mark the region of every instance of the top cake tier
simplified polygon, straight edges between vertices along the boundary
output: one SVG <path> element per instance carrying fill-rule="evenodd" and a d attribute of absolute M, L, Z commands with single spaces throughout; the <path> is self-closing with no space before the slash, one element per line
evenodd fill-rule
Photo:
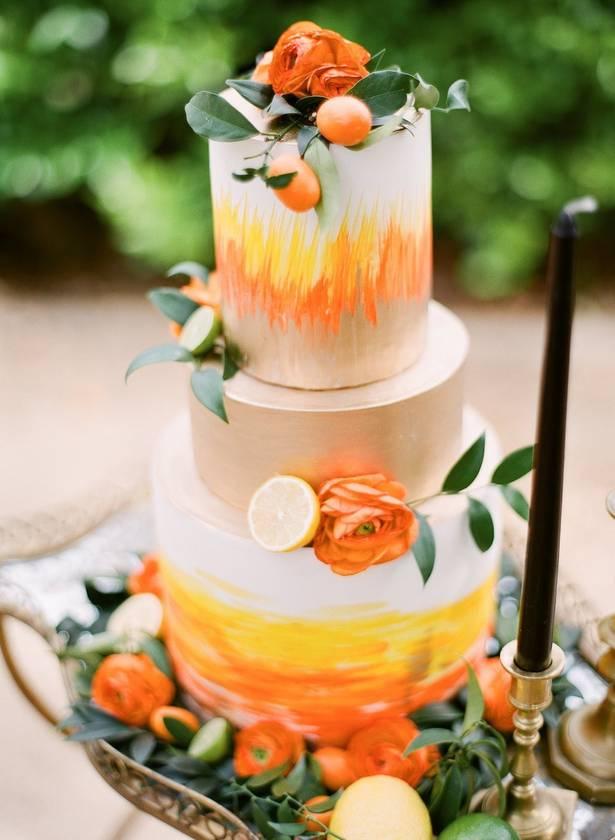
<path fill-rule="evenodd" d="M 423 350 L 432 265 L 430 114 L 412 109 L 407 114 L 413 128 L 401 130 L 371 146 L 360 150 L 330 145 L 340 180 L 340 204 L 332 222 L 323 230 L 314 210 L 298 214 L 285 208 L 259 178 L 247 183 L 235 181 L 232 173 L 254 164 L 251 158 L 262 155 L 265 139 L 259 137 L 232 143 L 210 142 L 210 161 L 217 268 L 222 285 L 225 334 L 240 351 L 243 369 L 257 378 L 276 384 L 305 389 L 329 389 L 360 385 L 390 377 L 410 366 Z M 257 112 L 232 91 L 225 95 L 255 123 Z M 295 140 L 277 142 L 271 157 L 298 153 Z"/>

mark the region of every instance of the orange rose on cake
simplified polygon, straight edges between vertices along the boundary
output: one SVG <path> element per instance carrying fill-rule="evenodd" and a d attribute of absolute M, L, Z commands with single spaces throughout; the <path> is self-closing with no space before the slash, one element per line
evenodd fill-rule
<path fill-rule="evenodd" d="M 280 766 L 288 762 L 290 769 L 297 761 L 305 749 L 304 739 L 300 734 L 275 721 L 262 721 L 248 727 L 239 732 L 235 741 L 234 766 L 236 774 L 240 777 L 248 777 Z"/>
<path fill-rule="evenodd" d="M 279 38 L 272 52 L 270 63 L 266 55 L 256 68 L 253 78 L 270 83 L 277 95 L 292 94 L 299 96 L 314 95 L 332 97 L 346 93 L 358 80 L 369 74 L 365 66 L 371 54 L 362 46 L 346 39 L 336 32 L 322 28 L 310 21 L 301 21 L 288 28 Z"/>
<path fill-rule="evenodd" d="M 418 537 L 419 525 L 414 513 L 404 502 L 407 490 L 401 483 L 389 480 L 381 473 L 354 477 L 334 479 L 324 483 L 318 492 L 321 505 L 321 522 L 314 540 L 314 551 L 319 560 L 329 565 L 336 574 L 353 575 L 373 566 L 394 560 L 409 550 Z"/>
<path fill-rule="evenodd" d="M 419 728 L 406 718 L 392 718 L 377 721 L 360 730 L 353 735 L 348 745 L 351 764 L 357 778 L 374 775 L 387 775 L 397 777 L 415 787 L 438 760 L 439 756 L 437 749 L 424 747 L 404 757 L 404 750 L 419 734 Z"/>

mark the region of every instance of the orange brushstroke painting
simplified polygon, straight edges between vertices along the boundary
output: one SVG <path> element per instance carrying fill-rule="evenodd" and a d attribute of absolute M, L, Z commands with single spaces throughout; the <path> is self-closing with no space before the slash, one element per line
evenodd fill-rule
<path fill-rule="evenodd" d="M 270 324 L 284 329 L 290 321 L 300 328 L 320 323 L 335 334 L 338 330 L 342 314 L 363 311 L 369 323 L 377 324 L 379 304 L 428 298 L 431 289 L 432 257 L 431 212 L 428 199 L 420 211 L 411 211 L 400 201 L 382 214 L 377 206 L 350 219 L 346 214 L 334 235 L 323 235 L 317 225 L 310 227 L 300 215 L 287 212 L 260 216 L 222 196 L 215 203 L 217 269 L 221 277 L 224 304 L 234 310 L 239 317 L 264 312 Z"/>
<path fill-rule="evenodd" d="M 422 612 L 405 614 L 376 604 L 296 617 L 268 613 L 260 603 L 230 597 L 212 585 L 165 565 L 167 642 L 180 683 L 205 708 L 228 717 L 242 727 L 256 720 L 274 717 L 320 743 L 343 744 L 353 732 L 377 716 L 405 714 L 422 705 L 452 696 L 465 681 L 465 658 L 472 662 L 482 658 L 485 634 L 493 608 L 493 576 L 458 602 Z"/>

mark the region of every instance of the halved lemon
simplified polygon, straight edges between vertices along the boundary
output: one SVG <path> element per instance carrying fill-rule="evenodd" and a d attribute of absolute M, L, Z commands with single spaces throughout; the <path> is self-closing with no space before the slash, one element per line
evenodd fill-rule
<path fill-rule="evenodd" d="M 279 475 L 270 479 L 258 488 L 251 499 L 248 511 L 248 522 L 253 539 L 269 551 L 283 552 L 292 551 L 308 544 L 313 538 L 320 522 L 320 506 L 318 497 L 310 485 L 302 479 L 288 475 Z"/>
<path fill-rule="evenodd" d="M 135 640 L 144 635 L 159 636 L 162 630 L 163 618 L 163 607 L 161 601 L 156 595 L 149 593 L 144 593 L 131 596 L 125 601 L 111 614 L 107 626 L 107 631 L 115 636 L 130 640 Z"/>
<path fill-rule="evenodd" d="M 204 355 L 211 350 L 217 337 L 220 335 L 222 326 L 221 320 L 215 310 L 211 306 L 203 305 L 193 312 L 184 325 L 179 337 L 179 343 L 195 355 Z"/>

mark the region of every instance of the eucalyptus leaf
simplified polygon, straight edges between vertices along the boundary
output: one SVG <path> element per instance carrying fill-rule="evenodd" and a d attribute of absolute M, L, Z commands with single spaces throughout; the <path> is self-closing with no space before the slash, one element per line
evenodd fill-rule
<path fill-rule="evenodd" d="M 147 655 L 161 672 L 165 674 L 168 678 L 173 678 L 173 670 L 165 647 L 161 641 L 151 636 L 145 636 L 140 643 L 141 651 Z"/>
<path fill-rule="evenodd" d="M 147 294 L 147 297 L 165 317 L 183 326 L 192 313 L 198 308 L 198 304 L 193 301 L 177 289 L 166 287 L 161 287 L 150 290 Z"/>
<path fill-rule="evenodd" d="M 193 739 L 195 732 L 178 719 L 168 716 L 170 717 L 163 717 L 163 722 L 166 728 L 177 744 L 182 747 L 187 747 Z"/>
<path fill-rule="evenodd" d="M 486 436 L 484 432 L 464 453 L 454 465 L 449 472 L 444 481 L 442 487 L 442 492 L 456 493 L 465 489 L 471 485 L 477 477 L 482 467 L 484 456 Z"/>
<path fill-rule="evenodd" d="M 383 48 L 377 52 L 372 55 L 370 59 L 365 65 L 366 70 L 371 73 L 377 71 L 379 68 L 382 60 L 387 49 Z"/>
<path fill-rule="evenodd" d="M 315 209 L 318 217 L 321 231 L 326 232 L 330 230 L 338 219 L 340 208 L 340 181 L 334 159 L 328 147 L 319 137 L 313 140 L 308 146 L 304 156 L 306 161 L 316 173 L 320 183 L 321 194 L 320 199 Z"/>
<path fill-rule="evenodd" d="M 229 142 L 241 141 L 255 135 L 259 132 L 242 114 L 220 95 L 206 91 L 202 91 L 193 96 L 185 108 L 187 121 L 195 133 L 208 139 Z"/>
<path fill-rule="evenodd" d="M 471 109 L 469 102 L 468 93 L 469 86 L 467 80 L 463 79 L 459 79 L 452 83 L 449 88 L 447 94 L 446 107 L 436 107 L 435 110 L 445 113 L 455 110 L 463 110 L 470 111 Z"/>
<path fill-rule="evenodd" d="M 352 151 L 360 151 L 371 146 L 392 135 L 400 126 L 404 115 L 400 113 L 394 115 L 388 119 L 383 124 L 371 129 L 364 141 L 353 146 L 347 147 Z"/>
<path fill-rule="evenodd" d="M 413 77 L 406 73 L 396 70 L 387 69 L 373 72 L 358 81 L 350 90 L 349 94 L 363 100 L 368 106 L 373 116 L 386 116 L 392 114 L 400 109 L 406 104 L 408 93 L 415 87 Z"/>
<path fill-rule="evenodd" d="M 429 704 L 418 709 L 410 715 L 411 719 L 419 728 L 423 729 L 429 727 L 448 725 L 452 726 L 463 718 L 463 713 L 459 707 L 446 701 Z"/>
<path fill-rule="evenodd" d="M 264 177 L 264 181 L 267 187 L 274 189 L 280 189 L 288 186 L 297 174 L 295 170 L 294 172 L 283 173 L 276 175 Z"/>
<path fill-rule="evenodd" d="M 483 503 L 473 497 L 468 498 L 468 508 L 470 531 L 477 547 L 483 552 L 487 551 L 493 544 L 495 536 L 494 524 L 489 510 Z"/>
<path fill-rule="evenodd" d="M 242 97 L 253 105 L 261 109 L 267 108 L 275 95 L 271 85 L 248 79 L 227 79 L 226 84 L 230 87 L 238 92 Z"/>
<path fill-rule="evenodd" d="M 431 109 L 437 106 L 440 96 L 440 94 L 437 88 L 424 80 L 417 72 L 415 76 L 419 83 L 414 92 L 414 108 L 420 108 Z"/>
<path fill-rule="evenodd" d="M 197 262 L 191 261 L 183 261 L 171 267 L 165 274 L 169 277 L 183 275 L 187 277 L 197 277 L 205 283 L 208 282 L 209 271 L 207 267 Z"/>
<path fill-rule="evenodd" d="M 224 403 L 224 391 L 222 374 L 218 370 L 211 368 L 206 368 L 193 371 L 191 378 L 191 387 L 194 394 L 201 404 L 215 414 L 226 423 L 229 422 Z"/>
<path fill-rule="evenodd" d="M 299 791 L 303 784 L 306 773 L 306 757 L 304 752 L 288 775 L 275 781 L 272 786 L 272 793 L 276 796 L 281 796 L 285 794 L 295 795 Z"/>
<path fill-rule="evenodd" d="M 502 495 L 511 508 L 520 516 L 527 521 L 529 520 L 530 508 L 529 504 L 523 493 L 513 486 L 501 485 L 500 488 Z"/>
<path fill-rule="evenodd" d="M 289 763 L 285 761 L 284 763 L 258 774 L 252 776 L 247 780 L 246 785 L 251 789 L 255 788 L 256 789 L 267 786 L 280 777 L 285 774 L 288 769 Z"/>
<path fill-rule="evenodd" d="M 306 150 L 312 141 L 319 135 L 319 129 L 315 126 L 302 126 L 299 130 L 297 136 L 297 145 L 299 153 L 302 158 L 305 154 Z"/>
<path fill-rule="evenodd" d="M 294 104 L 297 110 L 301 112 L 302 114 L 307 115 L 311 114 L 316 111 L 326 98 L 321 96 L 306 96 L 298 99 Z"/>
<path fill-rule="evenodd" d="M 286 837 L 298 837 L 297 833 L 302 831 L 301 825 L 297 824 L 297 822 L 287 823 L 270 822 L 269 824 L 273 830 Z"/>
<path fill-rule="evenodd" d="M 440 728 L 432 728 L 422 731 L 406 748 L 403 754 L 405 758 L 422 747 L 436 745 L 454 743 L 459 743 L 459 738 L 450 729 Z"/>
<path fill-rule="evenodd" d="M 454 821 L 460 813 L 464 790 L 463 778 L 458 765 L 452 764 L 445 772 L 443 783 L 436 796 L 432 796 L 432 800 L 429 807 L 429 811 L 434 831 L 438 834 L 450 823 Z"/>
<path fill-rule="evenodd" d="M 145 366 L 158 363 L 169 362 L 194 362 L 195 360 L 191 352 L 180 345 L 176 344 L 164 344 L 143 351 L 134 358 L 128 367 L 125 376 L 125 380 L 128 380 L 129 376 L 137 370 Z"/>
<path fill-rule="evenodd" d="M 468 663 L 467 668 L 468 679 L 466 707 L 462 728 L 464 734 L 474 725 L 482 719 L 484 711 L 484 701 L 481 689 L 474 670 Z"/>
<path fill-rule="evenodd" d="M 209 796 L 217 789 L 219 782 L 216 778 L 204 776 L 206 777 L 199 777 L 186 780 L 186 785 L 192 789 L 205 796 Z"/>
<path fill-rule="evenodd" d="M 275 833 L 270 824 L 269 819 L 265 812 L 260 807 L 255 800 L 252 800 L 251 807 L 253 820 L 256 826 L 263 836 L 268 840 L 271 838 L 275 837 Z"/>
<path fill-rule="evenodd" d="M 530 445 L 516 450 L 505 457 L 495 469 L 491 478 L 492 483 L 502 485 L 506 485 L 518 480 L 530 472 L 533 468 L 534 452 L 534 446 Z"/>
<path fill-rule="evenodd" d="M 129 745 L 128 751 L 131 757 L 140 764 L 146 764 L 156 748 L 157 742 L 153 734 L 148 732 L 144 732 L 133 738 Z"/>
<path fill-rule="evenodd" d="M 226 381 L 234 377 L 239 370 L 239 367 L 236 362 L 233 353 L 227 344 L 224 349 L 223 358 L 223 370 L 222 377 L 224 381 Z"/>
<path fill-rule="evenodd" d="M 301 113 L 298 109 L 282 96 L 275 94 L 267 108 L 267 114 L 271 116 L 298 115 Z"/>
<path fill-rule="evenodd" d="M 419 521 L 419 535 L 412 548 L 413 554 L 422 578 L 424 586 L 428 581 L 434 569 L 436 553 L 435 539 L 430 525 L 426 516 L 414 511 L 416 516 Z"/>
<path fill-rule="evenodd" d="M 314 814 L 320 814 L 325 813 L 333 808 L 342 794 L 342 789 L 340 788 L 339 790 L 327 797 L 323 801 L 316 803 L 312 803 L 309 807 L 310 812 Z"/>

